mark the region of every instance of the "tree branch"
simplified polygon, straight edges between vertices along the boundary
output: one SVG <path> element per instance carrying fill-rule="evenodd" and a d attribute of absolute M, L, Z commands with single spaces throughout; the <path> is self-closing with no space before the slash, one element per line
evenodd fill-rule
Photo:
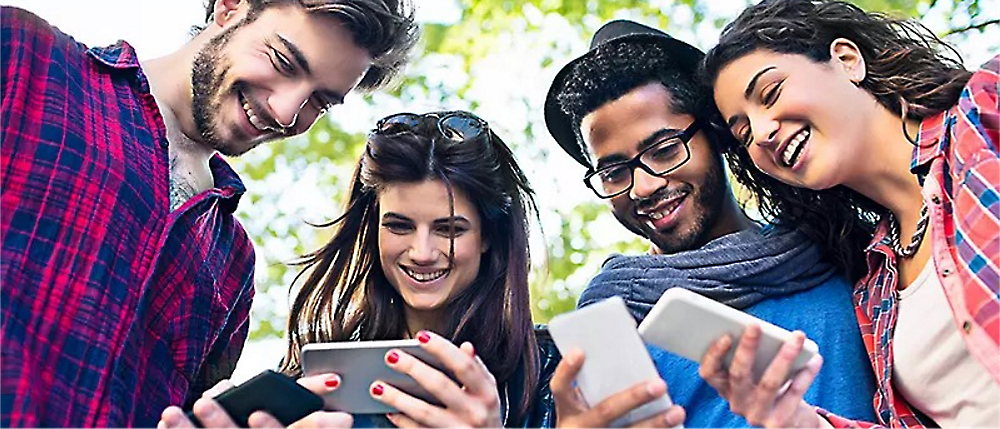
<path fill-rule="evenodd" d="M 981 23 L 969 25 L 964 27 L 951 29 L 946 32 L 944 36 L 949 36 L 960 33 L 973 30 L 980 30 L 991 25 L 1000 24 L 1000 19 L 993 19 Z"/>

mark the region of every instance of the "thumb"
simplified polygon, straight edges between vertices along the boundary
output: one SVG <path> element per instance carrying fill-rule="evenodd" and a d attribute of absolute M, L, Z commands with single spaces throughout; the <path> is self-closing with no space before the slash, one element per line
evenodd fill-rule
<path fill-rule="evenodd" d="M 310 376 L 302 377 L 297 380 L 298 384 L 315 393 L 321 395 L 331 392 L 338 388 L 341 384 L 341 379 L 339 375 L 335 373 L 327 373 Z"/>

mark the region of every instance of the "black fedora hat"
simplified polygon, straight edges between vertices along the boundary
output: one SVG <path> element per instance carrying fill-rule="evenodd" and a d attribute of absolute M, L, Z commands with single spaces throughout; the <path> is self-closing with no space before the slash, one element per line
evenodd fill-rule
<path fill-rule="evenodd" d="M 676 65 L 676 69 L 690 73 L 695 73 L 704 54 L 702 51 L 659 30 L 629 20 L 615 20 L 605 24 L 595 32 L 588 52 L 571 61 L 558 72 L 548 92 L 544 107 L 546 125 L 550 133 L 559 145 L 579 163 L 589 168 L 592 167 L 587 150 L 583 142 L 578 140 L 573 118 L 562 110 L 557 96 L 562 90 L 568 77 L 578 64 L 593 58 L 600 47 L 612 43 L 657 43 L 671 58 L 671 63 Z"/>

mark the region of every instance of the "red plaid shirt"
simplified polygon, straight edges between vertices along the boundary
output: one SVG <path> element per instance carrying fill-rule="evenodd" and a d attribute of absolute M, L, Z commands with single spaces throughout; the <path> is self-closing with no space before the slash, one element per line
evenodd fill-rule
<path fill-rule="evenodd" d="M 958 328 L 971 355 L 978 360 L 994 379 L 1000 382 L 1000 253 L 1000 156 L 997 151 L 1000 140 L 1000 80 L 1000 57 L 994 57 L 972 76 L 955 107 L 922 122 L 911 167 L 915 174 L 925 172 L 922 193 L 930 212 L 929 236 L 934 264 Z M 878 381 L 874 405 L 882 425 L 897 427 L 922 427 L 932 423 L 909 406 L 893 386 L 893 332 L 897 315 L 897 281 L 896 257 L 887 241 L 888 225 L 882 222 L 868 251 L 869 274 L 858 283 L 855 292 L 857 314 L 866 347 Z M 837 427 L 868 426 L 872 424 L 843 419 L 820 411 Z"/>
<path fill-rule="evenodd" d="M 172 213 L 168 202 L 168 153 L 164 124 L 132 48 L 123 42 L 108 48 L 87 49 L 34 15 L 18 9 L 3 8 L 0 38 L 2 85 L 2 142 L 0 234 L 0 294 L 2 301 L 0 380 L 0 426 L 88 427 L 155 426 L 164 407 L 189 402 L 215 381 L 231 373 L 248 331 L 248 317 L 253 291 L 254 256 L 251 241 L 232 214 L 245 187 L 220 156 L 210 160 L 216 187 L 199 194 Z"/>

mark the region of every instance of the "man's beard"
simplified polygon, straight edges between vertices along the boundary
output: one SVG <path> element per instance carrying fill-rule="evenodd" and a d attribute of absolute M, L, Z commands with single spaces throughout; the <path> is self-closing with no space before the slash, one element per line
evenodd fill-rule
<path fill-rule="evenodd" d="M 650 240 L 662 253 L 667 254 L 690 250 L 700 247 L 709 241 L 707 237 L 717 221 L 724 202 L 727 185 L 722 166 L 716 163 L 716 167 L 709 170 L 700 182 L 694 184 L 693 189 L 689 196 L 694 198 L 690 202 L 693 208 L 690 220 L 683 220 L 669 229 L 661 231 L 654 230 L 649 224 L 636 218 L 634 202 L 627 207 L 630 213 L 626 219 L 615 210 L 614 215 L 625 227 L 634 233 Z M 662 199 L 659 190 L 653 198 Z M 679 229 L 691 224 L 689 228 L 684 230 Z"/>
<path fill-rule="evenodd" d="M 229 88 L 222 87 L 229 70 L 228 63 L 223 67 L 224 58 L 222 52 L 225 47 L 230 41 L 235 31 L 249 23 L 248 17 L 242 20 L 214 37 L 202 47 L 195 59 L 192 69 L 192 113 L 196 128 L 203 142 L 210 147 L 227 156 L 239 156 L 250 149 L 237 149 L 223 141 L 218 133 L 217 115 L 223 108 L 221 100 L 227 91 L 236 91 L 238 85 L 234 84 Z"/>

